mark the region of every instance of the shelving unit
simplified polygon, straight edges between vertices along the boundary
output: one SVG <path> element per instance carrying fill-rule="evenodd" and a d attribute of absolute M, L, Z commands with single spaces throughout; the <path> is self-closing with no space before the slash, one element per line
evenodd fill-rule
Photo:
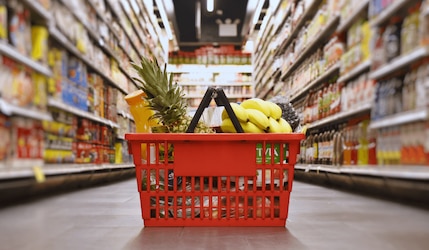
<path fill-rule="evenodd" d="M 325 80 L 329 77 L 338 72 L 340 68 L 340 64 L 338 63 L 332 66 L 319 76 L 308 84 L 303 88 L 295 91 L 290 95 L 290 101 L 292 102 L 296 100 L 304 94 L 308 92 L 311 88 L 313 88 L 324 81 Z"/>
<path fill-rule="evenodd" d="M 132 168 L 135 166 L 132 164 L 47 164 L 43 167 L 43 171 L 46 176 L 65 175 L 82 173 L 111 170 L 120 169 Z M 10 180 L 24 178 L 32 178 L 34 175 L 34 170 L 30 168 L 26 168 L 22 169 L 6 170 L 0 172 L 0 180 Z"/>
<path fill-rule="evenodd" d="M 317 35 L 307 39 L 306 46 L 299 51 L 295 51 L 295 42 L 305 27 L 304 24 L 313 22 L 317 10 L 322 1 L 305 1 L 308 5 L 294 24 L 285 25 L 289 18 L 294 15 L 293 11 L 301 1 L 297 1 L 283 1 L 277 6 L 273 6 L 271 19 L 266 18 L 264 25 L 265 30 L 261 29 L 254 52 L 255 77 L 255 95 L 262 98 L 266 98 L 272 95 L 282 94 L 287 96 L 297 110 L 303 111 L 304 98 L 312 91 L 316 91 L 319 99 L 322 84 L 326 84 L 331 79 L 342 84 L 342 92 L 346 86 L 354 99 L 345 106 L 347 109 L 307 124 L 309 135 L 319 135 L 318 140 L 328 140 L 328 135 L 323 131 L 330 131 L 334 128 L 346 126 L 350 131 L 342 130 L 350 136 L 353 130 L 363 125 L 359 122 L 363 120 L 369 122 L 368 131 L 377 136 L 380 130 L 390 132 L 393 127 L 397 127 L 395 131 L 399 131 L 399 126 L 417 123 L 423 127 L 429 121 L 427 106 L 408 111 L 402 112 L 383 117 L 378 119 L 370 118 L 376 102 L 375 97 L 377 84 L 398 76 L 403 76 L 413 70 L 425 60 L 429 58 L 428 48 L 422 45 L 407 53 L 403 53 L 386 63 L 376 68 L 374 62 L 377 55 L 371 54 L 372 59 L 361 57 L 360 62 L 353 57 L 355 66 L 346 68 L 342 62 L 333 65 L 329 68 L 308 77 L 300 78 L 299 74 L 308 74 L 308 70 L 302 66 L 306 59 L 325 46 L 327 38 L 336 35 L 343 41 L 345 50 L 349 49 L 346 45 L 350 27 L 371 27 L 373 33 L 381 26 L 389 25 L 393 16 L 407 15 L 407 10 L 419 1 L 394 1 L 374 17 L 371 12 L 380 7 L 371 6 L 376 2 L 367 0 L 360 1 L 342 13 L 332 14 L 330 19 L 323 28 L 318 31 Z M 364 183 L 369 180 L 356 178 L 376 177 L 382 180 L 393 179 L 397 181 L 419 182 L 429 180 L 429 168 L 425 165 L 402 164 L 398 163 L 390 165 L 344 165 L 340 166 L 317 164 L 298 164 L 294 167 L 298 172 L 298 176 L 310 179 L 317 175 L 324 182 L 346 179 L 354 179 L 358 182 Z M 362 87 L 373 89 L 365 93 L 373 96 L 362 101 Z M 278 44 L 271 45 L 281 32 L 288 35 Z M 312 105 L 326 105 L 311 100 Z M 397 135 L 397 141 L 405 139 Z M 349 46 L 353 46 L 358 42 L 354 41 Z M 341 102 L 349 100 L 341 97 Z M 425 90 L 419 89 L 428 93 L 427 85 Z M 304 149 L 310 145 L 303 144 Z M 284 62 L 277 58 L 285 58 Z M 356 32 L 349 34 L 357 36 Z M 366 23 L 360 23 L 364 19 Z"/>
<path fill-rule="evenodd" d="M 112 93 L 117 93 L 119 100 L 139 86 L 133 79 L 134 73 L 129 62 L 138 60 L 143 56 L 154 56 L 162 63 L 166 60 L 168 51 L 162 41 L 165 37 L 158 25 L 154 20 L 155 16 L 149 8 L 153 8 L 152 3 L 144 1 L 103 1 L 93 0 L 85 1 L 82 7 L 90 8 L 88 11 L 96 15 L 89 17 L 87 13 L 76 8 L 75 2 L 60 0 L 51 0 L 50 9 L 46 9 L 39 1 L 24 0 L 19 2 L 31 12 L 31 21 L 45 27 L 49 36 L 46 42 L 51 47 L 61 49 L 66 54 L 78 59 L 89 73 L 102 79 L 106 99 L 108 94 L 116 98 Z M 57 112 L 62 112 L 79 120 L 90 121 L 92 126 L 99 126 L 110 130 L 108 131 L 123 130 L 125 117 L 126 121 L 127 131 L 133 128 L 133 120 L 126 107 L 120 107 L 118 102 L 118 109 L 113 109 L 116 115 L 124 117 L 121 122 L 100 116 L 95 112 L 72 106 L 66 103 L 58 91 L 54 97 L 50 91 L 39 98 L 46 98 L 43 108 L 15 105 L 5 98 L 0 98 L 0 118 L 11 116 L 20 118 L 25 117 L 39 122 L 57 122 Z M 44 162 L 43 158 L 21 159 L 10 159 L 0 160 L 0 180 L 9 181 L 37 178 L 35 171 L 33 167 L 37 167 L 46 177 L 67 176 L 84 173 L 113 171 L 134 168 L 132 163 L 111 164 L 105 159 L 100 163 L 52 164 Z M 64 84 L 76 84 L 76 88 L 84 89 L 88 87 L 72 82 L 66 75 L 61 75 L 62 79 L 58 80 L 58 69 L 53 68 L 51 57 L 48 65 L 32 59 L 29 55 L 22 54 L 6 39 L 0 39 L 0 58 L 7 57 L 30 72 L 37 72 L 44 76 L 44 81 L 49 82 L 51 92 L 54 82 L 62 88 Z M 73 41 L 59 20 L 56 11 L 65 6 L 71 21 L 83 28 L 82 32 L 90 39 L 86 45 L 95 51 L 87 53 Z M 108 146 L 104 140 L 99 142 L 73 139 L 76 143 L 89 144 L 94 143 L 98 150 L 103 147 L 113 150 L 116 143 L 124 145 L 125 141 L 118 135 L 116 140 L 109 138 L 112 142 Z M 49 149 L 63 151 L 72 151 L 72 146 L 62 146 L 58 144 L 42 150 Z M 62 132 L 57 133 L 40 130 L 46 135 L 62 137 Z M 63 116 L 59 122 L 64 126 L 72 122 Z M 102 63 L 110 68 L 104 67 L 96 60 L 106 60 Z M 92 58 L 102 54 L 102 58 Z M 132 16 L 132 21 L 128 14 Z"/>
<path fill-rule="evenodd" d="M 191 111 L 197 108 L 208 86 L 224 88 L 223 89 L 226 95 L 231 101 L 241 100 L 250 98 L 254 96 L 252 82 L 251 83 L 252 65 L 205 65 L 189 64 L 177 65 L 169 64 L 166 71 L 175 75 L 177 83 L 183 87 L 185 94 L 185 96 L 188 100 L 188 107 Z M 238 75 L 245 76 L 249 80 L 239 80 Z M 185 77 L 187 75 L 193 76 L 197 79 L 192 80 Z M 216 80 L 217 77 L 221 77 L 222 80 Z M 240 91 L 236 88 L 241 88 L 241 91 Z"/>
<path fill-rule="evenodd" d="M 340 82 L 346 82 L 357 76 L 358 76 L 363 72 L 367 70 L 371 67 L 371 62 L 370 60 L 366 60 L 355 67 L 350 71 L 339 77 L 337 81 Z"/>
<path fill-rule="evenodd" d="M 358 106 L 355 108 L 344 111 L 341 112 L 330 116 L 320 120 L 313 122 L 308 125 L 309 128 L 313 128 L 322 127 L 322 126 L 331 124 L 335 122 L 339 122 L 354 116 L 364 113 L 366 113 L 371 110 L 371 103 L 366 103 L 366 104 Z"/>
<path fill-rule="evenodd" d="M 50 77 L 52 74 L 51 70 L 47 67 L 36 61 L 32 60 L 32 59 L 25 56 L 20 53 L 14 48 L 10 45 L 3 43 L 0 40 L 0 55 L 4 55 L 11 58 L 12 59 L 44 75 Z"/>
<path fill-rule="evenodd" d="M 295 169 L 304 171 L 325 172 L 339 174 L 351 175 L 356 175 L 373 176 L 383 178 L 393 178 L 425 181 L 429 180 L 429 172 L 426 166 L 375 166 L 371 165 L 365 166 L 337 166 L 317 164 L 296 164 Z"/>
<path fill-rule="evenodd" d="M 0 98 L 0 112 L 6 115 L 11 116 L 16 115 L 30 118 L 40 120 L 48 120 L 46 121 L 52 120 L 52 117 L 50 113 L 46 111 L 38 110 L 34 108 L 30 109 L 25 107 L 21 107 L 16 105 L 11 104 L 5 101 Z"/>
<path fill-rule="evenodd" d="M 334 32 L 339 21 L 339 16 L 334 16 L 318 34 L 315 38 L 312 38 L 311 42 L 310 42 L 304 47 L 303 51 L 298 52 L 299 55 L 297 56 L 292 65 L 285 67 L 284 73 L 282 73 L 281 78 L 284 79 L 290 75 L 301 63 L 309 54 L 313 53 L 318 46 L 320 46 L 320 41 L 323 41 L 328 37 Z"/>
<path fill-rule="evenodd" d="M 414 62 L 425 57 L 429 56 L 429 52 L 428 49 L 421 47 L 423 48 L 418 48 L 416 49 L 412 52 L 408 54 L 402 55 L 394 59 L 389 63 L 370 73 L 369 77 L 373 79 L 380 79 L 384 77 L 392 74 L 397 73 L 401 70 L 407 67 Z"/>
<path fill-rule="evenodd" d="M 110 120 L 104 118 L 98 117 L 92 114 L 70 106 L 66 104 L 61 101 L 51 98 L 49 98 L 48 101 L 48 106 L 60 109 L 67 112 L 75 115 L 81 117 L 97 122 L 107 125 L 113 128 L 118 128 L 119 126 L 118 124 L 113 122 Z"/>
<path fill-rule="evenodd" d="M 361 0 L 358 5 L 357 7 L 353 6 L 354 7 L 352 13 L 345 18 L 347 19 L 341 19 L 339 24 L 337 28 L 337 32 L 340 33 L 342 33 L 346 31 L 353 23 L 356 19 L 360 17 L 361 13 L 367 10 L 369 2 L 369 0 Z"/>
<path fill-rule="evenodd" d="M 428 119 L 429 117 L 427 108 L 420 108 L 415 110 L 402 112 L 376 120 L 373 120 L 370 125 L 371 130 L 372 129 L 376 129 L 404 124 L 419 121 L 424 121 Z"/>

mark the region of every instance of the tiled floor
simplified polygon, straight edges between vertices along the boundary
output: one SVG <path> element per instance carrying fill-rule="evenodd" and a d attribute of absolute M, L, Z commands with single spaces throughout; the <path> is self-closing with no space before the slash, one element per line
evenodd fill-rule
<path fill-rule="evenodd" d="M 139 200 L 134 179 L 46 198 L 26 204 L 0 209 L 0 249 L 56 250 L 115 249 L 260 249 L 374 249 L 378 250 L 401 249 L 429 249 L 429 211 L 399 204 L 357 195 L 295 181 L 291 199 L 289 215 L 286 227 L 270 228 L 160 228 L 144 228 L 141 218 Z"/>

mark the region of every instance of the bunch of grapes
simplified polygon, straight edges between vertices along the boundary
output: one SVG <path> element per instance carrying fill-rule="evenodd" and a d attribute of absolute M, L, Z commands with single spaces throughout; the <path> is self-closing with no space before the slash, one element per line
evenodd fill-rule
<path fill-rule="evenodd" d="M 284 118 L 291 126 L 294 131 L 300 124 L 300 119 L 298 114 L 291 103 L 290 103 L 286 97 L 282 96 L 276 96 L 272 98 L 271 97 L 270 101 L 276 103 L 282 110 L 282 118 Z"/>

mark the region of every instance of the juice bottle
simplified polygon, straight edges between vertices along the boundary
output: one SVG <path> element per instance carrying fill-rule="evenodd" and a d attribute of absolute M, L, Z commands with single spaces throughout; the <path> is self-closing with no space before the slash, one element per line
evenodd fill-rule
<path fill-rule="evenodd" d="M 368 145 L 368 164 L 371 165 L 375 165 L 377 164 L 377 160 L 376 143 L 376 132 L 368 127 L 367 127 Z"/>
<path fill-rule="evenodd" d="M 313 140 L 313 164 L 317 164 L 320 163 L 320 148 L 321 144 L 320 139 L 320 134 L 315 134 Z"/>
<path fill-rule="evenodd" d="M 359 145 L 357 154 L 358 154 L 357 164 L 360 165 L 367 165 L 368 163 L 368 141 L 367 136 L 368 120 L 366 120 L 359 123 L 358 128 L 359 132 L 358 133 L 358 141 Z"/>
<path fill-rule="evenodd" d="M 350 165 L 351 163 L 351 131 L 350 127 L 345 127 L 344 130 L 344 135 L 343 160 L 343 165 Z"/>
<path fill-rule="evenodd" d="M 137 90 L 124 97 L 129 107 L 132 116 L 133 116 L 136 128 L 136 133 L 151 133 L 151 128 L 157 126 L 157 121 L 149 118 L 153 115 L 153 111 L 148 108 L 146 102 L 143 97 L 144 97 L 144 92 L 141 90 Z M 147 149 L 146 144 L 142 144 L 142 158 L 146 160 L 147 158 Z"/>

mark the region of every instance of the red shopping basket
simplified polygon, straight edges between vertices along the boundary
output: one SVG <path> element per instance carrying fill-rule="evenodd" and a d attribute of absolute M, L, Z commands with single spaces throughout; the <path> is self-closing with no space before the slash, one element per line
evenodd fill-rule
<path fill-rule="evenodd" d="M 304 134 L 264 133 L 257 134 L 241 133 L 226 133 L 204 134 L 182 133 L 131 133 L 124 136 L 128 140 L 136 169 L 137 186 L 140 194 L 142 215 L 145 226 L 285 226 L 288 212 L 290 194 L 292 187 L 296 157 L 299 152 L 300 141 L 304 138 Z M 146 154 L 142 155 L 142 144 L 147 147 Z"/>

